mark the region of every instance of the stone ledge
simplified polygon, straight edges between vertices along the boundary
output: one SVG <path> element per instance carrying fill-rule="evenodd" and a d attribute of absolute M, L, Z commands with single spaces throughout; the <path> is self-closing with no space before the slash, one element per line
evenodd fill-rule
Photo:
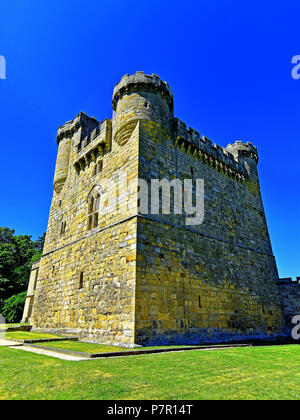
<path fill-rule="evenodd" d="M 205 345 L 188 347 L 184 346 L 175 348 L 150 349 L 122 351 L 98 353 L 93 354 L 57 348 L 37 345 L 31 344 L 33 345 L 27 347 L 37 348 L 50 351 L 69 355 L 80 356 L 84 357 L 88 359 L 103 358 L 140 355 L 161 353 L 172 352 L 184 351 L 195 350 L 215 350 L 220 349 L 233 348 L 250 347 L 252 344 L 239 344 L 217 345 Z"/>
<path fill-rule="evenodd" d="M 78 341 L 78 337 L 62 337 L 58 338 L 52 338 L 28 339 L 23 340 L 21 339 L 14 339 L 10 338 L 6 340 L 5 338 L 2 340 L 10 341 L 16 343 L 29 344 L 38 343 L 49 342 L 68 341 Z"/>

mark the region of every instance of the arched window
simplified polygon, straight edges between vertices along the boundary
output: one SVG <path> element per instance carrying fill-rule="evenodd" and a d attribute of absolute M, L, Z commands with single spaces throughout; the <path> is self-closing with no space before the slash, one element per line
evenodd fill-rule
<path fill-rule="evenodd" d="M 100 196 L 98 193 L 95 197 L 91 196 L 88 202 L 88 230 L 90 230 L 96 228 L 98 225 L 98 214 L 99 208 Z"/>

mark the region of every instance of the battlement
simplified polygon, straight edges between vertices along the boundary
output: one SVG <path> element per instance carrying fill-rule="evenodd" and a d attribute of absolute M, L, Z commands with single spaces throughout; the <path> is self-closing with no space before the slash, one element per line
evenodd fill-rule
<path fill-rule="evenodd" d="M 135 91 L 143 90 L 144 91 L 149 91 L 161 94 L 163 98 L 165 98 L 168 103 L 171 110 L 173 111 L 173 104 L 174 104 L 172 92 L 168 83 L 161 80 L 159 76 L 154 74 L 150 75 L 146 75 L 143 71 L 139 71 L 132 75 L 127 74 L 123 76 L 120 82 L 116 84 L 113 93 L 113 99 L 112 103 L 113 109 L 115 112 L 118 100 L 125 94 Z"/>
<path fill-rule="evenodd" d="M 281 286 L 299 286 L 300 288 L 300 277 L 297 277 L 295 282 L 292 278 L 282 278 L 278 280 L 278 285 Z"/>
<path fill-rule="evenodd" d="M 168 85 L 157 76 L 138 73 L 124 76 L 114 89 L 112 118 L 101 123 L 82 112 L 59 128 L 57 134 L 58 150 L 53 185 L 54 189 L 43 255 L 39 267 L 34 264 L 31 278 L 36 289 L 29 287 L 26 303 L 33 327 L 42 330 L 70 331 L 79 335 L 81 340 L 123 346 L 210 343 L 238 340 L 275 339 L 283 327 L 283 308 L 287 319 L 300 312 L 300 282 L 284 281 L 282 287 L 277 287 L 278 273 L 269 237 L 259 185 L 257 169 L 258 153 L 251 143 L 238 142 L 223 148 L 173 116 L 173 95 Z M 153 181 L 170 180 L 170 184 L 158 183 L 158 197 L 155 193 Z M 139 194 L 144 186 L 151 186 L 151 194 Z"/>
<path fill-rule="evenodd" d="M 102 157 L 111 150 L 112 132 L 112 123 L 110 119 L 106 119 L 100 123 L 100 128 L 94 129 L 89 135 L 82 139 L 77 148 L 77 152 L 75 156 L 75 160 L 74 165 L 78 174 L 82 170 L 92 162 L 96 162 L 99 157 Z"/>
<path fill-rule="evenodd" d="M 243 181 L 250 176 L 249 175 L 244 165 L 243 158 L 246 157 L 251 157 L 258 163 L 258 155 L 256 147 L 249 142 L 245 143 L 238 141 L 233 145 L 228 145 L 225 149 L 214 143 L 214 145 L 211 140 L 205 136 L 201 136 L 196 130 L 191 127 L 187 128 L 186 124 L 178 118 L 173 118 L 173 135 L 176 146 L 209 164 L 217 169 L 238 180 Z"/>
<path fill-rule="evenodd" d="M 251 142 L 244 143 L 240 141 L 236 141 L 233 145 L 229 144 L 226 148 L 234 157 L 237 160 L 244 157 L 251 158 L 255 160 L 257 164 L 259 160 L 257 149 Z"/>
<path fill-rule="evenodd" d="M 79 137 L 84 138 L 88 136 L 93 132 L 97 131 L 99 124 L 96 118 L 87 116 L 84 112 L 80 112 L 73 120 L 67 122 L 63 125 L 59 127 L 57 134 L 57 145 L 64 138 L 70 138 L 77 132 L 82 128 L 81 136 Z"/>

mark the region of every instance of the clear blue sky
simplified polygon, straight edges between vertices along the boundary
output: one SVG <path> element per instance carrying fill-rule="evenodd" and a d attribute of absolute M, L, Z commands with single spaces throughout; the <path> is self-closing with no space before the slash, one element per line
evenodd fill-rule
<path fill-rule="evenodd" d="M 101 120 L 111 116 L 111 98 L 113 87 L 125 73 L 134 73 L 138 70 L 157 74 L 170 83 L 175 97 L 175 115 L 223 147 L 236 140 L 251 141 L 259 148 L 261 185 L 271 238 L 278 265 L 280 276 L 300 276 L 299 240 L 300 228 L 299 216 L 300 156 L 300 81 L 291 77 L 292 57 L 300 53 L 299 31 L 300 1 L 277 2 L 271 1 L 215 1 L 113 0 L 105 1 L 53 0 L 49 2 L 38 0 L 15 0 L 1 3 L 0 54 L 5 56 L 7 64 L 7 80 L 0 80 L 1 198 L 0 225 L 14 228 L 18 234 L 30 234 L 35 238 L 45 232 L 52 193 L 52 184 L 57 148 L 55 139 L 57 127 L 82 111 Z"/>

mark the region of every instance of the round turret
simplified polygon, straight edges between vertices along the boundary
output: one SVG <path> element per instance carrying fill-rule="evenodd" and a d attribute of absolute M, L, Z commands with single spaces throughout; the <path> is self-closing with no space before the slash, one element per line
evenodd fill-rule
<path fill-rule="evenodd" d="M 81 147 L 81 140 L 85 138 L 94 130 L 98 128 L 99 123 L 94 117 L 88 117 L 85 113 L 81 112 L 71 121 L 66 122 L 65 124 L 59 127 L 57 134 L 58 151 L 53 185 L 56 193 L 59 194 L 63 187 L 67 178 L 69 170 L 70 157 L 72 142 L 72 140 L 79 150 Z"/>
<path fill-rule="evenodd" d="M 56 165 L 53 185 L 56 193 L 59 194 L 61 191 L 68 176 L 69 162 L 71 147 L 72 140 L 69 134 L 63 132 L 64 128 L 60 127 L 58 131 L 57 140 L 58 145 L 58 149 Z"/>
<path fill-rule="evenodd" d="M 258 179 L 257 168 L 257 164 L 259 160 L 258 152 L 256 147 L 250 142 L 244 143 L 241 141 L 236 141 L 233 145 L 229 144 L 226 148 L 227 151 L 231 153 L 234 157 L 236 161 L 243 161 L 249 176 L 250 177 Z"/>
<path fill-rule="evenodd" d="M 133 75 L 125 75 L 115 87 L 113 94 L 113 132 L 115 133 L 129 124 L 129 126 L 134 124 L 134 121 L 143 120 L 151 120 L 170 131 L 171 127 L 171 122 L 173 118 L 173 95 L 167 82 L 162 81 L 157 75 L 147 75 L 142 72 L 138 72 Z"/>
<path fill-rule="evenodd" d="M 253 159 L 258 163 L 259 159 L 257 149 L 251 142 L 244 143 L 241 141 L 236 141 L 233 145 L 229 144 L 226 148 L 230 153 L 234 155 L 235 158 L 242 157 L 252 158 Z"/>

